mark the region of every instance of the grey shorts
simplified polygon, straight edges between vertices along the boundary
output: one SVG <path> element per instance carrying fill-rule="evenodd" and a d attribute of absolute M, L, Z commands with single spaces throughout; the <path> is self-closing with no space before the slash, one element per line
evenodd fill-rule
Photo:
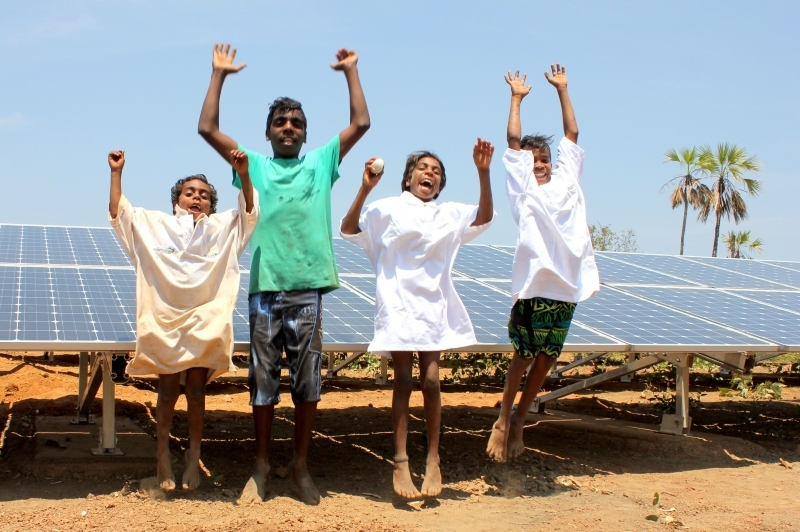
<path fill-rule="evenodd" d="M 321 292 L 316 289 L 283 292 L 263 292 L 249 295 L 250 349 L 248 382 L 250 390 L 250 405 L 257 406 L 274 405 L 280 403 L 279 384 L 282 352 L 286 353 L 290 375 L 291 395 L 294 403 L 319 401 L 321 388 L 321 358 L 322 340 L 321 317 Z"/>

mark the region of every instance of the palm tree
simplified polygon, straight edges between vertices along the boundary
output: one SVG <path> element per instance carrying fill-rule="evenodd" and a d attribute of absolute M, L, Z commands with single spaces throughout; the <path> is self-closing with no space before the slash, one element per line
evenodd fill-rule
<path fill-rule="evenodd" d="M 750 240 L 750 231 L 734 232 L 732 229 L 728 234 L 723 237 L 723 240 L 728 247 L 730 258 L 743 258 L 748 259 L 752 257 L 741 250 L 745 249 L 759 253 L 763 252 L 763 243 L 760 239 Z"/>
<path fill-rule="evenodd" d="M 683 148 L 679 153 L 674 149 L 668 150 L 665 154 L 665 162 L 675 162 L 681 165 L 683 173 L 673 178 L 663 185 L 661 190 L 677 182 L 677 186 L 670 196 L 672 209 L 676 208 L 680 205 L 684 206 L 680 243 L 680 255 L 683 255 L 686 223 L 689 204 L 695 209 L 703 208 L 708 202 L 711 194 L 710 189 L 704 184 L 700 182 L 700 178 L 694 177 L 696 173 L 704 170 L 696 148 Z"/>
<path fill-rule="evenodd" d="M 755 196 L 760 192 L 762 185 L 759 181 L 742 177 L 747 172 L 758 172 L 762 167 L 755 156 L 748 157 L 745 148 L 725 143 L 717 145 L 716 151 L 705 145 L 700 152 L 700 165 L 707 174 L 714 179 L 709 202 L 702 208 L 698 216 L 701 221 L 705 222 L 712 211 L 716 217 L 712 257 L 717 257 L 717 252 L 721 219 L 724 215 L 728 220 L 732 217 L 735 223 L 747 218 L 747 209 L 742 192 Z"/>

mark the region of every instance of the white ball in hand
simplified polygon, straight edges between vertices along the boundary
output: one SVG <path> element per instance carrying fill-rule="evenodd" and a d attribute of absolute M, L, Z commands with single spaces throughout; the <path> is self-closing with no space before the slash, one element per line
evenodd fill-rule
<path fill-rule="evenodd" d="M 371 172 L 372 173 L 377 175 L 378 174 L 382 171 L 384 167 L 384 163 L 383 159 L 379 158 L 377 158 L 370 164 L 369 168 Z"/>

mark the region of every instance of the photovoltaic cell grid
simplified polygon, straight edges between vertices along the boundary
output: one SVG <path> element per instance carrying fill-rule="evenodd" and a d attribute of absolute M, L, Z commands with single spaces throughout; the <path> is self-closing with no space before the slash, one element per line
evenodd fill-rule
<path fill-rule="evenodd" d="M 781 285 L 786 288 L 791 288 L 800 289 L 800 271 L 783 268 L 759 261 L 727 258 L 693 257 L 689 257 L 685 260 L 689 260 L 696 262 L 715 267 L 720 268 L 774 282 Z"/>
<path fill-rule="evenodd" d="M 629 344 L 636 346 L 661 345 L 713 346 L 762 345 L 767 346 L 768 342 L 752 338 L 746 335 L 690 316 L 651 302 L 641 299 L 607 286 L 592 298 L 581 303 L 577 307 L 574 319 L 599 331 L 614 336 Z M 636 288 L 636 290 L 658 290 L 656 289 Z"/>
<path fill-rule="evenodd" d="M 631 253 L 602 252 L 597 254 L 601 256 L 606 255 L 611 258 L 626 262 L 678 277 L 685 280 L 700 283 L 709 287 L 722 288 L 734 288 L 781 289 L 786 287 L 775 283 L 728 270 L 709 266 L 683 258 L 674 256 L 637 254 Z"/>
<path fill-rule="evenodd" d="M 0 340 L 134 341 L 135 326 L 135 277 L 128 258 L 110 228 L 43 227 L 0 224 L 0 265 L 0 294 Z M 800 294 L 785 286 L 795 286 L 800 264 L 795 263 L 676 257 L 600 252 L 596 255 L 602 282 L 631 292 L 656 285 L 664 298 L 670 287 L 691 286 L 695 282 L 729 289 L 729 294 L 707 289 L 705 294 L 720 294 L 715 301 L 669 300 L 677 309 L 743 330 L 785 345 L 796 345 L 797 315 L 782 310 L 798 310 Z M 654 304 L 607 288 L 591 300 L 581 304 L 567 343 L 605 345 L 615 342 L 581 324 L 635 345 L 696 345 L 695 338 L 712 345 L 729 345 L 741 340 L 747 345 L 759 344 L 758 340 L 677 312 Z M 472 278 L 493 280 L 484 284 L 455 277 L 459 292 L 472 317 L 480 343 L 507 344 L 506 324 L 510 305 L 510 273 L 514 247 L 467 245 L 460 250 L 454 269 Z M 372 338 L 374 303 L 345 288 L 325 295 L 323 306 L 323 325 L 326 343 L 366 344 Z M 373 267 L 361 249 L 336 237 L 334 243 L 341 279 L 374 298 Z M 247 298 L 250 262 L 249 247 L 240 260 L 243 270 L 239 299 L 233 316 L 236 342 L 249 341 Z M 752 327 L 753 319 L 735 320 L 719 306 L 731 303 L 730 297 L 749 307 L 746 313 L 773 311 Z M 27 267 L 21 265 L 34 263 L 49 265 L 96 266 L 92 268 Z M 710 317 L 713 309 L 727 321 Z M 681 319 L 696 322 L 687 328 Z"/>
<path fill-rule="evenodd" d="M 706 289 L 638 287 L 630 287 L 626 290 L 662 304 L 671 306 L 718 323 L 755 335 L 794 349 L 800 348 L 800 315 L 772 307 L 736 296 L 730 293 Z"/>
<path fill-rule="evenodd" d="M 13 341 L 100 341 L 123 342 L 135 341 L 135 278 L 133 270 L 117 270 L 98 268 L 76 268 L 0 266 L 0 340 Z"/>
<path fill-rule="evenodd" d="M 800 314 L 800 291 L 762 291 L 740 290 L 729 290 L 730 293 L 782 308 Z"/>
<path fill-rule="evenodd" d="M 513 256 L 484 245 L 466 245 L 461 247 L 456 257 L 454 268 L 455 271 L 470 277 L 477 279 L 505 279 L 510 278 L 513 260 Z"/>
<path fill-rule="evenodd" d="M 622 285 L 652 285 L 675 286 L 698 286 L 698 284 L 693 282 L 657 272 L 625 262 L 618 261 L 605 255 L 597 255 L 595 257 L 600 276 L 601 282 L 605 284 Z"/>
<path fill-rule="evenodd" d="M 27 226 L 0 224 L 0 264 L 77 265 L 116 266 L 132 266 L 131 262 L 110 228 L 56 227 Z"/>
<path fill-rule="evenodd" d="M 800 271 L 800 263 L 796 262 L 780 261 L 758 261 L 763 262 L 778 267 L 785 269 L 788 269 L 796 271 Z"/>

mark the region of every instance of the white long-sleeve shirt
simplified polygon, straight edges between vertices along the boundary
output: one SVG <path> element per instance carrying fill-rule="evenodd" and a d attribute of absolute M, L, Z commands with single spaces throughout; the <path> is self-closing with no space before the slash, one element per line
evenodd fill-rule
<path fill-rule="evenodd" d="M 360 233 L 353 235 L 340 233 L 343 238 L 363 248 L 374 266 L 377 278 L 375 324 L 375 334 L 368 351 L 386 356 L 392 351 L 441 351 L 463 347 L 477 343 L 468 313 L 457 293 L 451 276 L 453 264 L 460 246 L 475 238 L 490 226 L 491 222 L 478 226 L 472 226 L 477 214 L 478 207 L 452 202 L 438 204 L 434 201 L 424 202 L 407 191 L 400 196 L 377 200 L 364 209 L 359 220 Z"/>
<path fill-rule="evenodd" d="M 234 368 L 231 359 L 233 351 L 233 330 L 232 317 L 238 295 L 240 275 L 238 260 L 254 229 L 259 217 L 258 196 L 254 189 L 253 213 L 246 213 L 244 194 L 239 193 L 239 208 L 198 218 L 196 225 L 191 214 L 177 206 L 175 215 L 133 207 L 124 195 L 120 200 L 117 218 L 109 220 L 123 247 L 136 267 L 137 319 L 136 355 L 127 367 L 130 375 L 173 374 L 197 367 L 209 368 L 208 381 Z"/>
<path fill-rule="evenodd" d="M 584 156 L 583 148 L 563 137 L 557 149 L 556 166 L 552 169 L 550 181 L 542 186 L 538 184 L 533 173 L 534 158 L 531 151 L 507 149 L 503 157 L 507 175 L 507 192 L 513 218 L 519 226 L 519 233 L 511 275 L 513 300 L 540 297 L 566 302 L 576 303 L 586 300 L 599 290 L 599 278 L 587 223 L 585 200 L 580 185 Z"/>

